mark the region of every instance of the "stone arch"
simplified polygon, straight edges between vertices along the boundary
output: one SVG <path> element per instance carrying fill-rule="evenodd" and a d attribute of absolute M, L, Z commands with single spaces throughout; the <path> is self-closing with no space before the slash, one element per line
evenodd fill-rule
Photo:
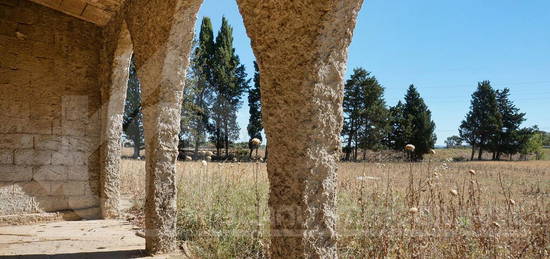
<path fill-rule="evenodd" d="M 176 0 L 137 0 L 129 3 L 125 17 L 133 42 L 137 73 L 141 83 L 142 95 L 142 106 L 146 153 L 146 176 L 145 227 L 146 251 L 151 254 L 171 253 L 177 250 L 176 243 L 176 180 L 175 182 L 178 136 L 180 128 L 180 112 L 186 69 L 189 62 L 189 55 L 193 40 L 196 15 L 203 0 L 180 1 Z"/>
<path fill-rule="evenodd" d="M 104 125 L 102 135 L 102 167 L 100 175 L 100 199 L 101 213 L 103 218 L 115 218 L 119 216 L 120 184 L 120 168 L 122 124 L 124 113 L 124 107 L 129 74 L 129 68 L 133 47 L 131 38 L 126 24 L 123 20 L 118 33 L 118 37 L 115 42 L 115 48 L 112 58 L 110 74 L 110 85 L 103 97 L 107 99 L 104 105 Z"/>
<path fill-rule="evenodd" d="M 340 147 L 339 135 L 342 125 L 343 78 L 347 60 L 347 48 L 350 43 L 357 15 L 363 0 L 291 0 L 271 1 L 237 0 L 261 73 L 262 116 L 270 150 L 267 168 L 270 187 L 269 202 L 271 225 L 271 256 L 275 258 L 336 258 L 336 192 L 337 164 Z"/>

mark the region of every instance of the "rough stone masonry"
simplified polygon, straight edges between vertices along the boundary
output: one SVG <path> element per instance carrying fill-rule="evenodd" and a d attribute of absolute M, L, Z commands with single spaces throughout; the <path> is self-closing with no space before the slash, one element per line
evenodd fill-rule
<path fill-rule="evenodd" d="M 0 215 L 40 212 L 79 211 L 82 217 L 118 217 L 121 121 L 126 88 L 129 59 L 133 51 L 142 88 L 142 102 L 146 143 L 146 250 L 153 255 L 176 251 L 176 200 L 175 169 L 181 98 L 196 18 L 202 0 L 31 0 L 0 0 Z M 237 0 L 261 73 L 263 116 L 270 149 L 268 168 L 270 187 L 269 205 L 271 212 L 271 258 L 337 258 L 335 220 L 335 186 L 342 114 L 343 78 L 348 48 L 362 0 Z"/>
<path fill-rule="evenodd" d="M 99 153 L 97 147 L 99 142 L 100 130 L 98 111 L 100 103 L 99 83 L 97 79 L 99 71 L 99 59 L 97 55 L 100 44 L 100 29 L 93 24 L 65 15 L 60 15 L 54 10 L 26 1 L 1 1 L 0 6 L 0 186 L 0 215 L 46 211 L 47 212 L 71 209 L 88 209 L 98 206 Z"/>

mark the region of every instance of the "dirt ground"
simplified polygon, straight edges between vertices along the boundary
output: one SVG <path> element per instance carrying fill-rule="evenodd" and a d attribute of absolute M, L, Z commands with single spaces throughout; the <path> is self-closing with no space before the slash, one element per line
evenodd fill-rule
<path fill-rule="evenodd" d="M 75 221 L 53 222 L 36 225 L 10 226 L 0 227 L 0 258 L 7 256 L 14 256 L 14 258 L 138 258 L 145 256 L 143 251 L 145 244 L 144 239 L 135 235 L 134 227 L 125 221 L 117 220 L 91 220 L 89 221 Z M 14 255 L 20 255 L 16 257 Z"/>

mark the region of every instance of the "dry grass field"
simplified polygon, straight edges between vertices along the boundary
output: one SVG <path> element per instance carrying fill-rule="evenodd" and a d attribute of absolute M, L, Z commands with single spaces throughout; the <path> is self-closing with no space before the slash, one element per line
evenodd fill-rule
<path fill-rule="evenodd" d="M 434 162 L 412 163 L 341 163 L 339 171 L 338 198 L 338 210 L 339 256 L 343 258 L 509 258 L 548 258 L 550 254 L 550 161 L 508 162 L 443 162 L 438 158 L 433 158 Z M 178 234 L 183 246 L 195 256 L 203 258 L 264 258 L 269 245 L 269 214 L 267 206 L 268 187 L 265 163 L 209 163 L 205 166 L 199 162 L 178 162 Z M 139 216 L 144 196 L 144 161 L 123 160 L 123 190 L 135 204 L 133 212 Z M 468 170 L 476 170 L 474 175 Z"/>

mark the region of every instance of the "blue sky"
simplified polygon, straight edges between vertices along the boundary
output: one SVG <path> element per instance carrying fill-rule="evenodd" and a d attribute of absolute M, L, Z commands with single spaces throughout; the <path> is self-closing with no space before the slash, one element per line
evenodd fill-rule
<path fill-rule="evenodd" d="M 436 124 L 437 144 L 442 144 L 447 137 L 458 133 L 457 128 L 469 108 L 470 96 L 475 89 L 478 81 L 490 80 L 494 88 L 510 87 L 512 100 L 528 116 L 524 126 L 538 125 L 543 130 L 550 131 L 550 0 L 470 0 L 452 1 L 430 0 L 366 0 L 360 12 L 349 53 L 347 78 L 355 67 L 363 67 L 372 73 L 386 89 L 385 98 L 388 105 L 394 105 L 402 98 L 409 84 L 415 84 L 432 112 L 432 118 Z M 254 56 L 235 1 L 205 0 L 198 17 L 197 32 L 203 16 L 210 16 L 216 33 L 219 29 L 222 15 L 226 17 L 234 29 L 234 46 L 250 77 L 252 77 Z M 248 107 L 245 99 L 238 116 L 242 140 L 247 140 Z"/>

